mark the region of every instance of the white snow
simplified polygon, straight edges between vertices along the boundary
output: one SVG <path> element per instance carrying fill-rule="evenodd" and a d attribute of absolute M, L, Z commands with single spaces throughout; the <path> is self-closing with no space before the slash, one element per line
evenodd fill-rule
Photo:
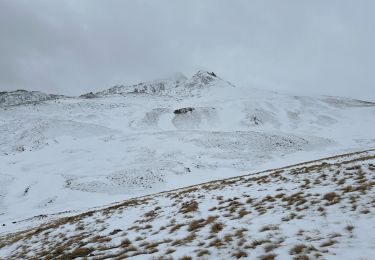
<path fill-rule="evenodd" d="M 291 96 L 250 88 L 240 88 L 206 72 L 201 71 L 189 79 L 181 75 L 168 79 L 131 86 L 118 86 L 95 94 L 97 98 L 62 98 L 50 100 L 40 99 L 39 103 L 0 107 L 0 234 L 4 234 L 46 221 L 42 217 L 36 222 L 22 220 L 41 215 L 48 215 L 47 219 L 65 215 L 70 215 L 117 201 L 223 178 L 231 177 L 319 158 L 340 153 L 369 149 L 375 147 L 375 104 L 361 101 L 331 97 L 311 97 Z M 176 114 L 175 109 L 192 108 L 188 113 Z"/>

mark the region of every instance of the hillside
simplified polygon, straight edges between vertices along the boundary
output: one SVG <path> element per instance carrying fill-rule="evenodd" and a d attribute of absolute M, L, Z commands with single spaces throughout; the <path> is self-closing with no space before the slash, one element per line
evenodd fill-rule
<path fill-rule="evenodd" d="M 78 215 L 57 219 L 31 229 L 0 237 L 0 258 L 5 259 L 85 259 L 122 259 L 128 257 L 135 259 L 223 259 L 249 257 L 253 259 L 368 259 L 375 254 L 375 224 L 374 220 L 375 196 L 375 151 L 371 150 L 338 156 L 267 171 L 212 182 L 124 201 L 96 210 L 92 210 Z"/>
<path fill-rule="evenodd" d="M 0 107 L 0 234 L 5 234 L 27 227 L 29 222 L 23 220 L 40 215 L 49 215 L 60 212 L 75 214 L 114 202 L 218 179 L 232 177 L 332 155 L 375 148 L 375 104 L 368 102 L 344 98 L 321 96 L 314 97 L 289 95 L 247 87 L 235 86 L 211 72 L 200 71 L 189 77 L 178 75 L 167 79 L 141 83 L 133 86 L 121 85 L 88 96 L 35 101 Z M 25 92 L 22 100 L 30 94 Z"/>

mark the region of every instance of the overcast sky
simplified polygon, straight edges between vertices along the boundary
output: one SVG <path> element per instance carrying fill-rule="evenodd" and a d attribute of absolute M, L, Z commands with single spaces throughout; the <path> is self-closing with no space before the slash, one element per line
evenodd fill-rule
<path fill-rule="evenodd" d="M 375 101 L 375 14 L 375 1 L 371 0 L 323 0 L 319 1 L 289 0 L 230 1 L 188 0 L 184 1 L 116 0 L 0 0 L 0 90 L 26 89 L 73 95 L 104 89 L 117 84 L 127 84 L 164 77 L 180 72 L 189 76 L 200 69 L 213 71 L 221 77 L 237 85 L 258 87 L 301 94 L 324 94 L 353 97 Z"/>

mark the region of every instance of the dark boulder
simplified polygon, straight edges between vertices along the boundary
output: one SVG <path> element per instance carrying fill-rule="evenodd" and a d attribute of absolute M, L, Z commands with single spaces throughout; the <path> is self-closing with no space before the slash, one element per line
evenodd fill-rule
<path fill-rule="evenodd" d="M 195 109 L 193 108 L 187 107 L 189 108 L 182 108 L 174 110 L 174 114 L 185 114 L 189 112 L 191 112 Z"/>

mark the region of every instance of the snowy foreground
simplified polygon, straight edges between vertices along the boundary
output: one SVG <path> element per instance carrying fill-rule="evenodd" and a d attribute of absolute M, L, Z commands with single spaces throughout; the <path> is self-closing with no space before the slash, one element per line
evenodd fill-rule
<path fill-rule="evenodd" d="M 10 233 L 20 232 L 59 219 L 102 208 L 116 202 L 221 179 L 244 175 L 344 153 L 356 152 L 375 148 L 375 103 L 345 98 L 321 96 L 312 97 L 287 95 L 248 87 L 237 87 L 210 72 L 200 71 L 190 78 L 180 75 L 167 79 L 152 81 L 130 86 L 120 85 L 95 93 L 88 93 L 76 98 L 28 91 L 0 92 L 0 229 L 1 243 Z M 251 252 L 241 245 L 229 252 L 229 246 L 235 246 L 240 242 L 233 238 L 224 251 L 220 250 L 224 259 L 242 247 L 251 257 L 264 252 L 257 247 Z M 121 223 L 122 235 L 135 218 L 139 218 L 144 212 L 139 206 L 128 211 L 125 217 L 130 223 Z M 217 214 L 225 225 L 229 220 L 225 213 L 204 211 L 207 201 L 196 210 L 202 217 Z M 237 182 L 239 188 L 230 192 L 231 186 L 226 184 L 227 194 L 221 189 L 215 196 L 241 197 L 243 187 Z M 180 211 L 181 203 L 176 200 L 176 207 L 170 207 L 167 200 L 159 213 L 172 221 L 174 213 L 167 214 L 168 210 Z M 273 194 L 266 183 L 264 187 L 246 191 L 256 201 L 262 200 L 264 195 L 262 189 Z M 197 248 L 181 247 L 173 256 L 194 255 Z M 7 259 L 16 253 L 15 244 L 2 248 L 1 253 Z M 362 248 L 365 244 L 353 244 L 353 251 L 369 256 L 369 247 Z M 38 252 L 37 245 L 30 241 L 21 245 L 31 254 Z M 280 228 L 268 232 L 279 233 L 294 240 L 300 238 Z M 197 204 L 206 192 L 201 190 L 183 196 L 196 196 Z M 193 243 L 207 242 L 207 238 L 197 236 L 205 230 L 202 225 Z M 163 239 L 174 239 L 177 234 L 166 230 Z M 207 229 L 216 221 L 211 218 L 201 223 Z M 254 233 L 246 233 L 248 243 L 258 237 Z M 267 222 L 263 215 L 251 227 Z M 307 213 L 313 220 L 319 212 L 312 211 Z M 291 213 L 278 211 L 276 218 Z M 133 245 L 143 252 L 141 247 L 130 238 Z M 151 211 L 150 204 L 144 204 L 144 210 Z M 85 228 L 97 228 L 102 225 L 98 223 Z M 249 228 L 247 232 L 260 232 L 255 228 Z M 190 235 L 184 227 L 180 232 Z M 363 166 L 364 172 L 373 168 Z M 276 185 L 280 180 L 269 180 Z M 73 244 L 68 247 L 73 249 L 79 245 Z M 308 223 L 308 229 L 317 227 Z M 313 242 L 314 247 L 319 248 L 318 242 Z M 320 189 L 318 185 L 313 185 L 314 189 Z M 172 247 L 172 242 L 164 244 Z M 164 199 L 154 203 L 163 203 Z M 55 238 L 51 231 L 51 240 Z M 338 203 L 328 208 L 337 207 Z M 155 232 L 156 224 L 151 229 Z M 347 252 L 341 249 L 336 252 Z"/>
<path fill-rule="evenodd" d="M 87 258 L 92 259 L 122 259 L 130 256 L 136 259 L 225 259 L 246 257 L 253 259 L 372 259 L 375 254 L 375 150 L 343 155 L 296 165 L 203 184 L 128 200 L 97 210 L 93 210 L 74 216 L 61 218 L 28 230 L 0 237 L 0 256 L 4 259 L 57 259 Z"/>

